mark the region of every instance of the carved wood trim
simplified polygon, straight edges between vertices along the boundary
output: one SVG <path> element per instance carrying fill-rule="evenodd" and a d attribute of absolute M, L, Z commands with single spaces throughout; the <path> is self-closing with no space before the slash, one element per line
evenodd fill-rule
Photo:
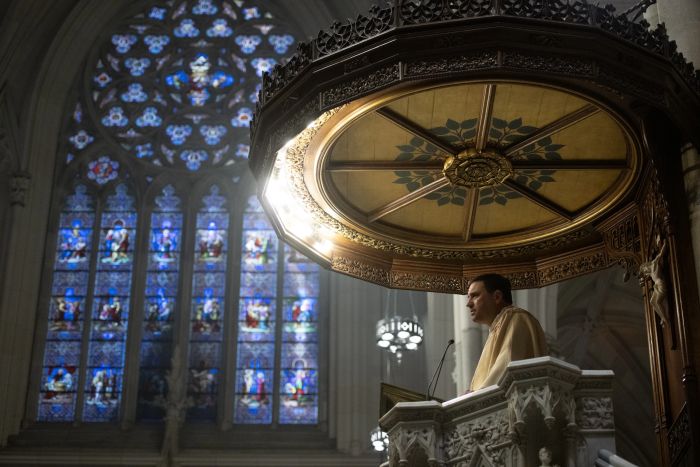
<path fill-rule="evenodd" d="M 625 270 L 625 281 L 632 275 L 638 276 L 639 271 L 639 267 L 642 262 L 642 253 L 639 216 L 639 212 L 636 204 L 630 204 L 598 227 L 602 234 L 606 251 L 613 261 L 622 266 Z"/>

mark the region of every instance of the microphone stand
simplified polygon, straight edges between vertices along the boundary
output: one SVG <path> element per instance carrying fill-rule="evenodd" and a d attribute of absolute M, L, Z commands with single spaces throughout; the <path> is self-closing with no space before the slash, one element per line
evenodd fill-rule
<path fill-rule="evenodd" d="M 446 356 L 447 350 L 455 343 L 454 339 L 450 339 L 446 347 L 440 360 L 439 364 L 428 385 L 426 396 L 426 401 L 430 400 L 434 395 L 439 379 L 439 376 Z M 430 392 L 430 388 L 434 381 L 435 385 L 433 389 L 432 395 Z"/>

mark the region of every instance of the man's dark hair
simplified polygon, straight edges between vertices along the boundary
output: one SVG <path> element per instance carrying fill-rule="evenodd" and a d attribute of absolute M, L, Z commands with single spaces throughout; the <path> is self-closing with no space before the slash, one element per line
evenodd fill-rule
<path fill-rule="evenodd" d="M 479 282 L 483 282 L 486 289 L 489 293 L 493 293 L 497 290 L 502 291 L 505 303 L 512 304 L 511 282 L 506 277 L 493 273 L 479 275 L 472 279 L 469 283 Z"/>

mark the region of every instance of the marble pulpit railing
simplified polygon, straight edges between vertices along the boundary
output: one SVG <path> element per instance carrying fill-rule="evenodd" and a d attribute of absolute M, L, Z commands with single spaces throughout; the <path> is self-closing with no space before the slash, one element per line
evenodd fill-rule
<path fill-rule="evenodd" d="M 512 362 L 498 384 L 442 403 L 434 401 L 398 403 L 380 419 L 380 426 L 389 436 L 389 459 L 383 466 L 527 467 L 533 466 L 588 467 L 594 464 L 601 448 L 615 453 L 612 395 L 613 371 L 582 370 L 575 366 L 549 356 L 532 359 Z"/>

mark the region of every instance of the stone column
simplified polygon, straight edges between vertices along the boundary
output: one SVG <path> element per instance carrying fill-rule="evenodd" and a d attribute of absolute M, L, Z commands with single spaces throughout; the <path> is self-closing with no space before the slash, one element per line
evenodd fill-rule
<path fill-rule="evenodd" d="M 3 287 L 0 293 L 0 399 L 3 403 L 0 412 L 0 447 L 6 444 L 7 436 L 15 432 L 22 416 L 21 409 L 24 405 L 24 393 L 17 390 L 21 388 L 18 376 L 26 373 L 29 359 L 27 354 L 22 352 L 21 346 L 16 346 L 20 322 L 32 312 L 20 299 L 20 291 L 12 288 L 16 285 L 9 278 L 16 277 L 17 267 L 27 258 L 8 253 L 19 244 L 22 237 L 17 227 L 21 220 L 25 220 L 30 216 L 25 207 L 28 201 L 31 176 L 25 172 L 15 172 L 9 179 L 9 197 L 10 210 L 7 216 L 10 226 L 7 242 L 2 248 L 8 248 L 7 261 L 1 275 Z M 24 339 L 31 338 L 31 332 L 22 335 Z M 25 363 L 24 367 L 18 366 L 17 361 Z"/>
<path fill-rule="evenodd" d="M 559 356 L 557 340 L 557 303 L 559 284 L 555 284 L 537 289 L 513 290 L 513 300 L 515 305 L 528 311 L 536 317 L 540 322 L 546 335 L 548 344 L 550 348 L 550 355 Z"/>
<path fill-rule="evenodd" d="M 700 155 L 697 149 L 691 144 L 686 144 L 682 149 L 682 159 L 684 174 L 684 179 L 690 216 L 690 220 L 691 236 L 693 240 L 693 253 L 696 270 L 696 278 L 698 282 L 698 288 L 700 291 Z"/>
<path fill-rule="evenodd" d="M 435 293 L 427 293 L 427 316 L 424 324 L 425 334 L 425 340 L 426 364 L 428 379 L 434 374 L 449 340 L 455 338 L 455 332 L 453 306 L 454 300 L 452 295 Z M 456 382 L 454 376 L 456 351 L 454 345 L 447 352 L 441 373 L 434 394 L 438 397 L 446 400 L 453 398 L 458 394 Z"/>
<path fill-rule="evenodd" d="M 382 358 L 387 358 L 376 345 L 375 338 L 376 321 L 382 316 L 383 300 L 386 295 L 384 288 L 337 273 L 330 273 L 330 282 L 329 352 L 328 366 L 329 380 L 329 436 L 336 439 L 338 450 L 356 456 L 368 452 L 370 448 L 369 432 L 378 424 L 379 406 L 379 386 Z"/>
<path fill-rule="evenodd" d="M 473 323 L 466 309 L 466 296 L 462 295 L 453 295 L 452 306 L 454 321 L 455 359 L 455 368 L 453 374 L 453 379 L 456 384 L 457 395 L 463 394 L 468 390 L 485 341 L 488 331 L 487 327 Z"/>

